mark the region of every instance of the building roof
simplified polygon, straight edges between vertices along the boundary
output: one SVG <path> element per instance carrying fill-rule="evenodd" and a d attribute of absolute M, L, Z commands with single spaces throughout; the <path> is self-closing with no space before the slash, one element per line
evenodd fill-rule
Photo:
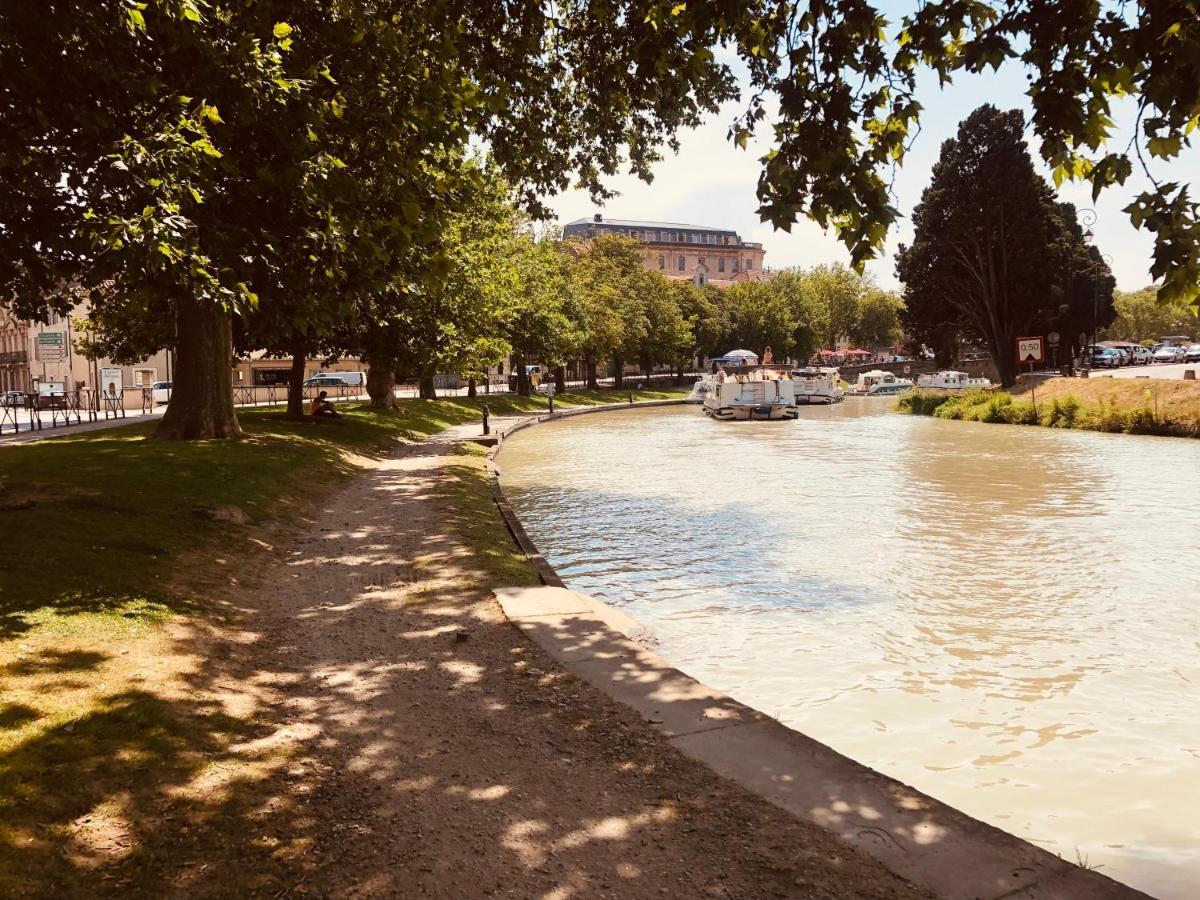
<path fill-rule="evenodd" d="M 568 223 L 565 227 L 584 225 L 589 226 L 596 225 L 600 226 L 607 225 L 628 228 L 643 228 L 657 230 L 664 230 L 681 229 L 729 234 L 736 234 L 735 230 L 708 226 L 666 222 L 614 219 L 605 218 L 598 222 L 591 218 L 584 217 Z"/>

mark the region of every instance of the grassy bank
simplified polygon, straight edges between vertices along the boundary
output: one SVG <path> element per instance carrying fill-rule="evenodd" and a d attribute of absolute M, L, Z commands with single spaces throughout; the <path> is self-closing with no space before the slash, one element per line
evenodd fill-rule
<path fill-rule="evenodd" d="M 244 411 L 244 441 L 176 444 L 145 440 L 152 425 L 143 424 L 0 448 L 0 517 L 6 542 L 0 573 L 0 897 L 164 895 L 203 884 L 206 895 L 239 896 L 254 892 L 262 879 L 302 858 L 309 840 L 303 811 L 282 809 L 272 802 L 296 761 L 267 738 L 278 725 L 269 706 L 234 706 L 219 699 L 241 617 L 227 602 L 231 584 L 256 584 L 271 543 L 286 540 L 289 526 L 315 515 L 321 499 L 368 460 L 389 453 L 397 441 L 418 439 L 450 426 L 478 420 L 485 401 L 494 416 L 545 409 L 545 398 L 492 397 L 404 402 L 396 413 L 346 406 L 343 420 L 288 422 L 278 410 Z M 497 578 L 528 581 L 530 573 L 494 521 L 480 458 L 467 452 L 451 469 L 442 494 L 464 536 Z M 624 391 L 559 397 L 562 406 L 628 399 Z M 673 396 L 670 392 L 641 392 L 636 400 Z"/>
<path fill-rule="evenodd" d="M 897 409 L 905 413 L 949 419 L 1089 430 L 1118 433 L 1200 437 L 1200 383 L 1170 380 L 1053 378 L 1040 383 L 1036 386 L 1036 408 L 1034 391 L 1024 382 L 1011 392 L 988 389 L 963 392 L 917 391 L 903 397 L 897 402 Z"/>

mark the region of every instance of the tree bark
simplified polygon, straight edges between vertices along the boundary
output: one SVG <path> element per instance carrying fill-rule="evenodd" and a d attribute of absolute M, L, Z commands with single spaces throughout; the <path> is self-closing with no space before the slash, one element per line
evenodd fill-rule
<path fill-rule="evenodd" d="M 293 347 L 291 368 L 288 385 L 286 418 L 297 420 L 304 419 L 304 405 L 303 386 L 307 357 L 307 348 L 303 341 L 298 341 Z"/>
<path fill-rule="evenodd" d="M 684 364 L 681 362 L 676 365 L 676 370 L 675 385 L 684 385 Z"/>
<path fill-rule="evenodd" d="M 477 379 L 471 376 L 468 380 L 468 385 L 467 398 L 473 398 L 477 397 Z"/>
<path fill-rule="evenodd" d="M 371 401 L 370 406 L 375 409 L 391 410 L 395 408 L 395 374 L 391 367 L 370 365 L 367 372 L 367 391 Z"/>
<path fill-rule="evenodd" d="M 614 377 L 614 388 L 620 390 L 623 386 L 623 377 L 624 361 L 623 357 L 616 354 L 613 358 L 615 368 Z"/>
<path fill-rule="evenodd" d="M 176 305 L 177 341 L 173 387 L 167 411 L 153 434 L 157 440 L 227 439 L 241 437 L 243 433 L 238 422 L 233 403 L 232 362 L 233 358 L 232 325 L 229 315 L 215 304 L 192 297 L 179 298 Z"/>
<path fill-rule="evenodd" d="M 589 390 L 599 390 L 597 374 L 597 363 L 594 355 L 588 354 L 585 358 L 585 366 L 586 388 Z"/>
<path fill-rule="evenodd" d="M 531 392 L 530 389 L 530 381 L 526 366 L 525 358 L 523 356 L 513 355 L 513 362 L 517 375 L 517 395 L 523 397 L 529 397 Z"/>
<path fill-rule="evenodd" d="M 437 398 L 433 372 L 422 371 L 419 377 L 419 398 L 425 400 L 433 400 Z"/>
<path fill-rule="evenodd" d="M 560 394 L 565 393 L 566 389 L 565 369 L 565 365 L 559 365 L 554 368 L 554 377 L 556 393 Z"/>

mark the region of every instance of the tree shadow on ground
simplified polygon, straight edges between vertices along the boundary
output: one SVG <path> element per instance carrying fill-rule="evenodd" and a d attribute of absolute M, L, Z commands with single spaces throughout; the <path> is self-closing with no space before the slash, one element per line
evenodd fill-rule
<path fill-rule="evenodd" d="M 876 864 L 684 758 L 633 713 L 562 670 L 508 623 L 489 596 L 504 566 L 481 568 L 458 527 L 446 519 L 446 478 L 472 478 L 461 463 L 420 446 L 409 449 L 320 506 L 308 531 L 277 552 L 282 558 L 232 593 L 239 627 L 181 634 L 177 646 L 197 663 L 167 683 L 115 690 L 84 715 L 25 721 L 28 737 L 0 755 L 0 894 L 31 897 L 208 896 L 484 897 L 496 894 L 557 899 L 590 897 L 924 897 Z M 119 658 L 54 649 L 21 660 L 4 678 L 103 679 Z"/>

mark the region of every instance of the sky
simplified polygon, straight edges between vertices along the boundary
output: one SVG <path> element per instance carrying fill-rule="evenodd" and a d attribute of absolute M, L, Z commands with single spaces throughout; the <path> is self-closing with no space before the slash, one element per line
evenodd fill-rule
<path fill-rule="evenodd" d="M 738 112 L 738 104 L 729 104 L 695 130 L 681 132 L 679 154 L 669 154 L 655 167 L 653 183 L 647 184 L 632 175 L 618 175 L 605 183 L 619 193 L 602 207 L 595 205 L 585 191 L 573 190 L 547 200 L 561 225 L 599 212 L 611 218 L 675 222 L 736 229 L 744 240 L 764 243 L 767 267 L 780 268 L 849 261 L 849 254 L 832 233 L 803 218 L 787 234 L 759 221 L 755 189 L 760 167 L 758 160 L 770 147 L 766 140 L 752 140 L 744 151 L 729 143 L 725 133 Z M 943 140 L 955 135 L 959 122 L 985 101 L 1003 109 L 1020 108 L 1030 116 L 1024 69 L 1012 62 L 998 71 L 976 76 L 959 76 L 953 84 L 941 90 L 933 77 L 918 82 L 917 98 L 923 105 L 921 132 L 895 178 L 893 204 L 904 216 L 890 231 L 884 255 L 868 264 L 868 270 L 884 288 L 900 288 L 894 273 L 894 253 L 899 243 L 912 241 L 910 214 L 927 184 Z M 1108 256 L 1120 290 L 1136 290 L 1151 283 L 1152 235 L 1134 228 L 1122 209 L 1150 183 L 1134 161 L 1134 173 L 1124 185 L 1108 189 L 1093 203 L 1090 185 L 1065 183 L 1058 196 L 1096 213 L 1093 229 L 1098 247 Z M 1200 183 L 1200 147 L 1193 148 L 1171 162 L 1153 161 L 1152 170 L 1159 180 Z M 1118 129 L 1110 145 L 1123 148 L 1132 132 L 1134 108 L 1130 102 L 1115 110 Z M 1032 157 L 1040 173 L 1049 178 L 1050 168 L 1040 161 L 1035 137 L 1026 129 Z"/>

